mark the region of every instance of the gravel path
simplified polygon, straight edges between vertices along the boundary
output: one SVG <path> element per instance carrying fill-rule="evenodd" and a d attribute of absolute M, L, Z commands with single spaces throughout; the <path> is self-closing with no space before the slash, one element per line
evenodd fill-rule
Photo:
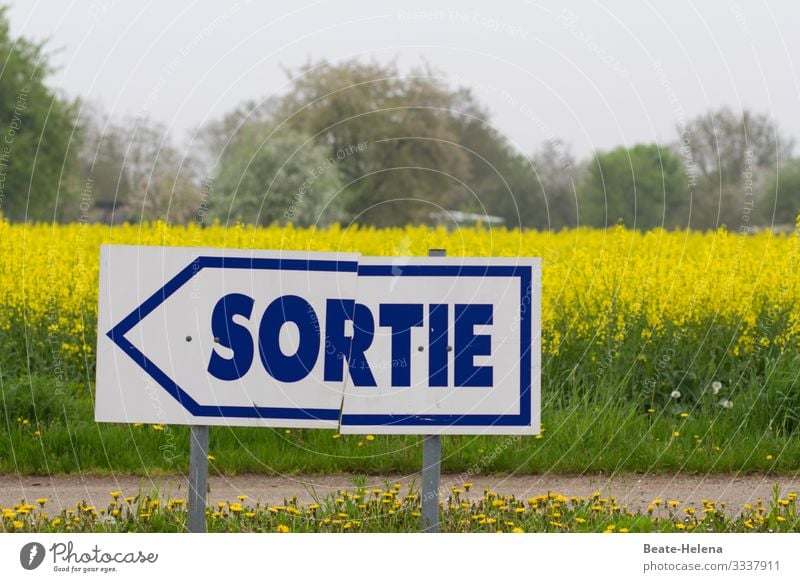
<path fill-rule="evenodd" d="M 513 494 L 522 498 L 553 492 L 571 496 L 587 496 L 598 490 L 605 496 L 615 495 L 619 501 L 633 509 L 643 509 L 655 498 L 680 500 L 684 506 L 691 504 L 700 505 L 702 498 L 727 502 L 728 511 L 736 513 L 746 503 L 759 499 L 771 500 L 773 484 L 779 484 L 783 494 L 800 490 L 800 477 L 719 474 L 702 476 L 682 475 L 648 475 L 625 474 L 610 478 L 600 475 L 481 476 L 472 478 L 473 487 L 468 496 L 473 498 L 481 495 L 485 486 L 503 494 Z M 69 507 L 80 501 L 103 508 L 110 499 L 109 491 L 120 490 L 126 495 L 135 495 L 140 490 L 157 490 L 170 497 L 186 497 L 186 482 L 184 476 L 141 477 L 131 476 L 109 477 L 81 476 L 28 476 L 0 475 L 0 507 L 14 505 L 24 498 L 29 502 L 46 496 L 51 513 L 57 507 Z M 321 476 L 283 476 L 242 475 L 233 477 L 209 476 L 209 501 L 234 501 L 237 495 L 248 495 L 248 502 L 260 501 L 277 504 L 287 497 L 297 496 L 302 503 L 311 502 L 314 496 L 322 497 L 339 489 L 353 488 L 355 476 L 349 475 Z M 367 485 L 380 487 L 385 482 L 401 482 L 404 490 L 413 483 L 416 488 L 419 484 L 419 475 L 409 476 L 389 475 L 385 477 L 366 477 Z M 451 485 L 461 485 L 459 475 L 442 475 L 443 492 L 448 493 Z"/>

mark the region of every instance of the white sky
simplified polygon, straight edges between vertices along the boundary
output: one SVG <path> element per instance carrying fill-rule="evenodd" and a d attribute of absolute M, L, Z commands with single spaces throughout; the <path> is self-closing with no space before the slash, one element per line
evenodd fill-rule
<path fill-rule="evenodd" d="M 311 58 L 335 61 L 357 56 L 385 61 L 396 57 L 404 71 L 424 58 L 456 84 L 474 87 L 476 95 L 492 111 L 494 124 L 522 151 L 531 152 L 544 140 L 561 136 L 578 155 L 623 144 L 674 140 L 682 115 L 689 117 L 723 105 L 771 114 L 785 133 L 800 139 L 800 83 L 798 77 L 800 2 L 755 0 L 562 2 L 512 1 L 402 1 L 403 10 L 368 1 L 228 2 L 204 0 L 193 2 L 94 0 L 28 0 L 13 3 L 9 13 L 13 35 L 47 39 L 58 71 L 49 81 L 70 95 L 88 98 L 115 115 L 145 114 L 169 125 L 176 138 L 183 141 L 195 127 L 227 112 L 242 101 L 285 91 L 287 79 L 282 67 L 296 67 Z"/>

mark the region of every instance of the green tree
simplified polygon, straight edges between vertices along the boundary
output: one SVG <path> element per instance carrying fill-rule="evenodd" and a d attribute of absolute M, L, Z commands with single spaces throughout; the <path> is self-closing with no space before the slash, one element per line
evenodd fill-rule
<path fill-rule="evenodd" d="M 474 213 L 500 216 L 508 228 L 531 226 L 531 190 L 536 182 L 530 160 L 517 152 L 503 135 L 491 125 L 489 111 L 476 102 L 468 90 L 458 90 L 453 108 L 457 113 L 452 116 L 453 131 L 458 135 L 457 142 L 468 158 L 469 170 L 468 193 L 457 209 Z"/>
<path fill-rule="evenodd" d="M 535 174 L 536 196 L 535 200 L 541 200 L 539 206 L 533 209 L 535 214 L 528 220 L 541 228 L 555 229 L 578 226 L 579 222 L 577 196 L 577 185 L 580 179 L 582 167 L 578 165 L 568 146 L 559 140 L 549 140 L 532 157 Z M 542 217 L 546 218 L 546 224 L 541 224 Z"/>
<path fill-rule="evenodd" d="M 344 182 L 343 201 L 347 213 L 359 222 L 383 226 L 427 221 L 431 214 L 441 209 L 461 209 L 470 199 L 468 186 L 471 177 L 470 156 L 460 144 L 453 118 L 459 114 L 460 95 L 446 87 L 440 76 L 426 68 L 415 69 L 408 74 L 401 74 L 395 64 L 363 63 L 354 60 L 336 64 L 322 62 L 311 64 L 291 74 L 292 82 L 289 92 L 281 102 L 278 116 L 283 123 L 323 144 L 334 159 Z"/>
<path fill-rule="evenodd" d="M 0 8 L 0 116 L 0 213 L 12 220 L 51 220 L 74 216 L 77 211 L 75 196 L 77 192 L 75 173 L 76 149 L 72 143 L 78 136 L 74 133 L 76 105 L 59 96 L 44 83 L 51 70 L 43 45 L 21 38 L 12 39 L 6 8 Z"/>
<path fill-rule="evenodd" d="M 193 159 L 183 155 L 172 142 L 166 127 L 146 119 L 136 118 L 118 120 L 109 118 L 97 109 L 85 107 L 83 115 L 83 145 L 79 156 L 82 175 L 92 184 L 92 203 L 88 219 L 109 222 L 119 222 L 162 219 L 174 222 L 184 222 L 191 219 L 201 207 L 202 197 L 198 165 Z"/>
<path fill-rule="evenodd" d="M 758 205 L 759 211 L 757 217 L 760 223 L 766 225 L 791 228 L 796 224 L 797 217 L 800 213 L 800 160 L 794 159 L 782 165 L 778 174 L 772 176 L 760 197 Z"/>
<path fill-rule="evenodd" d="M 323 224 L 341 220 L 341 183 L 335 157 L 330 157 L 328 148 L 314 143 L 309 137 L 289 131 L 272 132 L 268 126 L 256 123 L 242 126 L 221 154 L 213 194 L 210 201 L 211 215 L 226 223 L 239 220 L 252 223 L 264 224 L 293 222 L 300 225 Z"/>
<path fill-rule="evenodd" d="M 579 194 L 581 222 L 590 226 L 601 227 L 621 223 L 630 228 L 648 229 L 661 226 L 669 228 L 680 226 L 683 219 L 680 213 L 687 195 L 684 186 L 685 179 L 680 159 L 668 151 L 655 144 L 633 146 L 629 149 L 621 147 L 606 153 L 596 154 L 580 187 Z"/>
<path fill-rule="evenodd" d="M 691 192 L 691 227 L 696 228 L 715 228 L 724 223 L 731 231 L 749 227 L 753 216 L 765 216 L 765 211 L 754 207 L 765 184 L 776 171 L 777 167 L 790 157 L 794 144 L 792 140 L 782 135 L 779 129 L 769 116 L 748 111 L 735 112 L 726 107 L 697 117 L 689 122 L 681 133 L 680 152 L 686 171 Z"/>

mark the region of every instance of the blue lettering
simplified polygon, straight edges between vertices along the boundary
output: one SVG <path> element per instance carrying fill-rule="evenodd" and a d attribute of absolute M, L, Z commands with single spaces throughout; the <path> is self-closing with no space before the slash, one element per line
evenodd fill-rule
<path fill-rule="evenodd" d="M 318 318 L 311 305 L 302 298 L 292 295 L 287 295 L 274 300 L 265 311 L 259 327 L 259 349 L 261 360 L 267 372 L 279 382 L 296 382 L 306 377 L 313 368 L 318 358 L 321 340 Z M 290 322 L 295 323 L 299 332 L 299 347 L 293 355 L 286 355 L 280 350 L 279 337 L 283 325 Z"/>
<path fill-rule="evenodd" d="M 354 300 L 332 299 L 327 301 L 326 314 L 326 345 L 331 349 L 326 349 L 324 365 L 324 381 L 343 381 L 343 362 L 347 357 L 349 367 L 350 377 L 355 386 L 364 386 L 373 387 L 377 385 L 364 353 L 371 346 L 374 336 L 374 320 L 371 313 L 367 307 L 361 304 L 355 304 Z M 346 321 L 353 321 L 353 338 L 345 336 L 344 331 Z"/>
<path fill-rule="evenodd" d="M 415 327 L 422 327 L 423 309 L 422 304 L 385 304 L 380 306 L 380 325 L 384 327 L 391 327 L 392 331 L 391 346 L 391 355 L 392 361 L 409 361 L 409 366 L 392 366 L 391 383 L 393 387 L 409 387 L 411 374 L 410 367 L 411 337 L 410 328 Z"/>
<path fill-rule="evenodd" d="M 448 383 L 448 304 L 430 304 L 429 310 L 429 387 L 446 387 Z"/>
<path fill-rule="evenodd" d="M 212 352 L 207 371 L 216 378 L 228 381 L 237 380 L 246 374 L 250 368 L 254 355 L 254 347 L 251 335 L 247 328 L 233 321 L 234 316 L 239 315 L 246 319 L 250 318 L 255 300 L 245 295 L 239 294 L 229 294 L 220 299 L 215 306 L 212 313 L 211 326 L 215 341 L 233 352 L 232 358 L 226 358 L 219 355 L 216 349 Z"/>
<path fill-rule="evenodd" d="M 493 309 L 491 304 L 478 304 L 474 305 L 456 304 L 455 309 L 455 347 L 454 382 L 456 387 L 493 387 L 493 368 L 489 366 L 474 366 L 474 356 L 491 356 L 491 335 L 474 335 L 474 325 L 487 325 L 492 324 L 493 316 Z"/>

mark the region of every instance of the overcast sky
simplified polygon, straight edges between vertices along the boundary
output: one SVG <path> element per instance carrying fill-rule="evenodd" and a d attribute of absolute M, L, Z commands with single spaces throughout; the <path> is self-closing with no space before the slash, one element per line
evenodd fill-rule
<path fill-rule="evenodd" d="M 194 128 L 229 111 L 242 101 L 284 92 L 288 83 L 284 67 L 297 67 L 309 59 L 396 58 L 404 71 L 425 59 L 456 85 L 472 87 L 477 97 L 490 108 L 493 123 L 522 151 L 531 152 L 543 141 L 560 136 L 580 155 L 622 144 L 674 141 L 681 120 L 720 106 L 745 107 L 771 115 L 787 135 L 800 139 L 800 85 L 798 78 L 800 3 L 793 1 L 610 1 L 606 2 L 462 1 L 441 2 L 402 0 L 403 10 L 368 1 L 228 2 L 204 0 L 195 2 L 75 0 L 14 1 L 9 12 L 13 34 L 48 40 L 54 63 L 60 67 L 50 82 L 72 96 L 80 96 L 100 104 L 113 115 L 145 115 L 168 124 L 178 140 L 184 140 Z"/>

